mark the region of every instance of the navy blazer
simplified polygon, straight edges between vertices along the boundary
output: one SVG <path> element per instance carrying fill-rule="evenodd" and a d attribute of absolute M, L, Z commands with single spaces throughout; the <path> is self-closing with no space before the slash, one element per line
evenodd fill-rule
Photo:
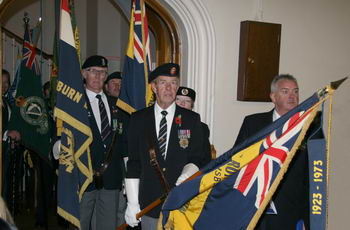
<path fill-rule="evenodd" d="M 175 112 L 168 144 L 166 159 L 165 161 L 159 152 L 155 123 L 154 106 L 138 111 L 131 115 L 128 132 L 128 142 L 129 158 L 127 166 L 127 178 L 140 178 L 139 193 L 139 199 L 141 210 L 164 194 L 163 188 L 162 188 L 158 177 L 155 171 L 150 164 L 150 159 L 149 150 L 151 147 L 155 149 L 158 162 L 171 188 L 175 186 L 176 181 L 180 175 L 185 165 L 192 162 L 200 168 L 203 160 L 202 145 L 202 140 L 203 136 L 202 131 L 202 127 L 199 114 L 189 110 L 176 106 Z M 159 217 L 161 204 L 145 215 L 157 218 Z M 185 139 L 181 141 L 181 134 L 185 133 L 190 134 Z"/>
<path fill-rule="evenodd" d="M 209 139 L 210 135 L 210 131 L 208 125 L 202 122 L 201 121 L 203 136 L 203 152 L 202 156 L 203 158 L 202 162 L 202 166 L 204 166 L 208 164 L 212 159 L 211 152 L 211 147 Z"/>
<path fill-rule="evenodd" d="M 272 111 L 262 113 L 258 113 L 246 116 L 240 129 L 239 133 L 235 142 L 234 146 L 236 146 L 242 143 L 247 139 L 266 127 L 273 122 L 273 111 L 275 110 L 270 110 Z"/>
<path fill-rule="evenodd" d="M 103 142 L 93 113 L 91 107 L 89 102 L 88 104 L 88 113 L 90 125 L 92 131 L 93 137 L 93 141 L 90 145 L 90 151 L 93 170 L 99 170 L 112 143 L 112 138 L 115 132 L 116 138 L 115 136 L 114 150 L 112 154 L 112 158 L 107 169 L 105 171 L 103 175 L 103 181 L 105 189 L 110 190 L 121 189 L 122 185 L 122 180 L 125 174 L 125 169 L 123 159 L 123 157 L 127 156 L 127 145 L 126 132 L 128 125 L 129 115 L 121 109 L 117 108 L 116 103 L 116 98 L 114 99 L 111 97 L 107 96 L 108 102 L 110 108 L 111 120 L 110 124 L 111 132 L 105 143 Z M 87 189 L 87 191 L 91 191 L 95 189 L 94 183 L 91 183 Z M 87 97 L 87 103 L 89 100 Z"/>

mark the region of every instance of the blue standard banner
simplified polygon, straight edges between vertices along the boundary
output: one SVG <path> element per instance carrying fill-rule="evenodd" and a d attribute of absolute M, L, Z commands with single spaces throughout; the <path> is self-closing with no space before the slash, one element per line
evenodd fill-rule
<path fill-rule="evenodd" d="M 327 202 L 327 169 L 326 146 L 326 142 L 323 131 L 322 126 L 322 116 L 317 116 L 320 118 L 319 122 L 316 122 L 316 130 L 310 137 L 307 144 L 308 148 L 309 164 L 309 185 L 310 191 L 309 195 L 310 209 L 310 230 L 326 230 Z M 317 117 L 316 117 L 314 121 L 317 121 Z"/>

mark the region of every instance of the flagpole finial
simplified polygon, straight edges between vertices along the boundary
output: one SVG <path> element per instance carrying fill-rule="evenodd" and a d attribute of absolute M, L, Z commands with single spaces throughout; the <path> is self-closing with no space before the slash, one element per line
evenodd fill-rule
<path fill-rule="evenodd" d="M 321 88 L 318 92 L 318 96 L 320 97 L 324 97 L 326 94 L 330 94 L 339 88 L 339 86 L 349 77 L 345 77 L 341 79 L 330 83 L 331 84 L 327 86 L 322 89 Z"/>
<path fill-rule="evenodd" d="M 25 24 L 28 24 L 30 19 L 29 20 L 28 13 L 26 12 L 24 12 L 24 16 L 23 20 Z"/>
<path fill-rule="evenodd" d="M 345 77 L 341 79 L 330 83 L 331 88 L 335 90 L 338 89 L 339 86 L 346 80 L 347 80 L 348 77 Z"/>

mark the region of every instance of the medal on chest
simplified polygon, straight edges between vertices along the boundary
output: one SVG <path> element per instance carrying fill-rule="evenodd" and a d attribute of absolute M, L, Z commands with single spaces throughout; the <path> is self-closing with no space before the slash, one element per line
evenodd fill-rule
<path fill-rule="evenodd" d="M 178 132 L 179 144 L 181 148 L 185 149 L 187 148 L 189 144 L 189 140 L 191 135 L 191 130 L 185 130 L 182 129 L 178 130 Z"/>

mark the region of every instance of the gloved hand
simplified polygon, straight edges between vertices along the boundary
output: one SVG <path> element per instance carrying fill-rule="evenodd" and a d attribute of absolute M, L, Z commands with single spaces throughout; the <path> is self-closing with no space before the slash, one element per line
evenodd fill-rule
<path fill-rule="evenodd" d="M 133 227 L 137 226 L 141 219 L 141 217 L 138 221 L 136 218 L 136 214 L 140 212 L 140 207 L 138 198 L 139 190 L 139 179 L 137 178 L 126 178 L 125 180 L 125 184 L 127 199 L 127 208 L 125 214 L 125 220 L 128 225 L 132 227 Z"/>
<path fill-rule="evenodd" d="M 61 144 L 61 140 L 57 140 L 53 146 L 52 148 L 52 152 L 54 159 L 58 160 L 59 158 L 61 147 L 60 149 Z"/>
<path fill-rule="evenodd" d="M 181 174 L 177 180 L 175 185 L 177 186 L 183 182 L 191 176 L 198 171 L 199 171 L 199 169 L 195 164 L 191 163 L 190 163 L 186 165 L 185 165 L 183 169 Z"/>

